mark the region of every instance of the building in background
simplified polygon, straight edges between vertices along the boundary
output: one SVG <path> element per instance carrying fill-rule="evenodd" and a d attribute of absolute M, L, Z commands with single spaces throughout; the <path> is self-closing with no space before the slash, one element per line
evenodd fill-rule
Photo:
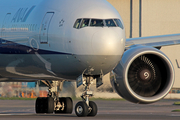
<path fill-rule="evenodd" d="M 179 24 L 180 18 L 180 12 L 179 14 L 180 8 L 180 1 L 178 0 L 129 0 L 106 0 L 109 2 L 117 9 L 121 16 L 124 22 L 126 30 L 126 38 L 137 37 L 151 36 L 158 35 L 171 34 L 180 33 L 180 22 Z"/>

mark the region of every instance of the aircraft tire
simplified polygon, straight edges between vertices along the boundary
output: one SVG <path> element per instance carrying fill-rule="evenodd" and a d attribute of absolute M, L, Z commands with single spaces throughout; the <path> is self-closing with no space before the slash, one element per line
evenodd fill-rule
<path fill-rule="evenodd" d="M 46 109 L 46 113 L 53 113 L 54 111 L 54 99 L 51 97 L 47 97 L 46 101 L 47 101 L 46 105 L 47 105 Z"/>
<path fill-rule="evenodd" d="M 38 113 L 53 113 L 54 111 L 54 101 L 52 97 L 38 97 L 36 100 L 35 109 L 37 114 Z"/>
<path fill-rule="evenodd" d="M 98 109 L 96 103 L 92 101 L 89 101 L 89 105 L 92 109 L 91 112 L 86 116 L 93 116 L 91 117 L 96 116 Z"/>
<path fill-rule="evenodd" d="M 71 98 L 69 97 L 67 97 L 63 99 L 65 103 L 65 108 L 63 112 L 69 114 L 71 114 L 73 110 L 73 103 Z"/>
<path fill-rule="evenodd" d="M 43 97 L 38 97 L 36 100 L 35 107 L 36 113 L 45 113 L 45 110 L 43 105 L 44 103 L 45 98 Z"/>
<path fill-rule="evenodd" d="M 41 113 L 40 106 L 39 107 L 40 101 L 39 97 L 36 99 L 35 108 L 36 113 Z"/>
<path fill-rule="evenodd" d="M 83 101 L 81 101 L 77 103 L 75 107 L 75 112 L 78 117 L 84 117 L 88 115 L 88 108 L 87 104 Z"/>
<path fill-rule="evenodd" d="M 61 104 L 64 103 L 64 107 L 65 105 L 64 110 L 61 110 L 61 109 L 57 111 L 54 112 L 57 114 L 59 113 L 64 114 L 71 114 L 73 110 L 73 103 L 71 98 L 69 97 L 61 97 L 63 98 L 59 98 L 59 100 Z"/>

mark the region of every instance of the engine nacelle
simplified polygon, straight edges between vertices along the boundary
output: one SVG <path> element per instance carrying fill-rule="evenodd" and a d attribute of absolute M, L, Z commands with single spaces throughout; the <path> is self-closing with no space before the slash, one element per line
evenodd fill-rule
<path fill-rule="evenodd" d="M 136 103 L 140 103 L 145 104 L 155 102 L 163 98 L 168 94 L 172 87 L 174 82 L 174 71 L 173 66 L 171 62 L 165 54 L 159 50 L 155 48 L 144 46 L 137 46 L 126 51 L 123 56 L 120 62 L 114 70 L 114 78 L 110 80 L 112 84 L 117 93 L 122 97 L 127 100 Z"/>

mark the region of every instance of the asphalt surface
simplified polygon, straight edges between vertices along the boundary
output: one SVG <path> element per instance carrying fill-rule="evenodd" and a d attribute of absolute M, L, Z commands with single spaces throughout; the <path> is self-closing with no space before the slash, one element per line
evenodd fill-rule
<path fill-rule="evenodd" d="M 34 110 L 35 101 L 33 100 L 0 100 L 0 120 L 51 120 L 65 120 L 63 119 L 72 120 L 82 120 L 86 119 L 101 120 L 103 119 L 108 120 L 116 119 L 121 120 L 168 120 L 179 120 L 180 118 L 180 112 L 172 112 L 172 110 L 179 109 L 180 109 L 180 105 L 173 105 L 173 103 L 180 100 L 162 100 L 156 103 L 145 105 L 134 104 L 127 101 L 120 101 L 98 100 L 94 101 L 97 103 L 98 108 L 98 112 L 97 116 L 93 117 L 86 117 L 80 118 L 76 116 L 74 110 L 73 113 L 69 115 L 65 114 L 35 114 L 35 108 Z M 74 106 L 76 105 L 75 104 L 79 101 L 74 101 Z"/>

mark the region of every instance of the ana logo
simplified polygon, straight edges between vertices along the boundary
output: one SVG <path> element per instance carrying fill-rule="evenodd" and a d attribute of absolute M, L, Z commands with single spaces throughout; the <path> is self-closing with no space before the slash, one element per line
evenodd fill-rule
<path fill-rule="evenodd" d="M 35 7 L 36 6 L 32 6 L 29 10 L 29 8 L 19 8 L 18 10 L 15 14 L 11 22 L 25 22 L 32 11 Z"/>

